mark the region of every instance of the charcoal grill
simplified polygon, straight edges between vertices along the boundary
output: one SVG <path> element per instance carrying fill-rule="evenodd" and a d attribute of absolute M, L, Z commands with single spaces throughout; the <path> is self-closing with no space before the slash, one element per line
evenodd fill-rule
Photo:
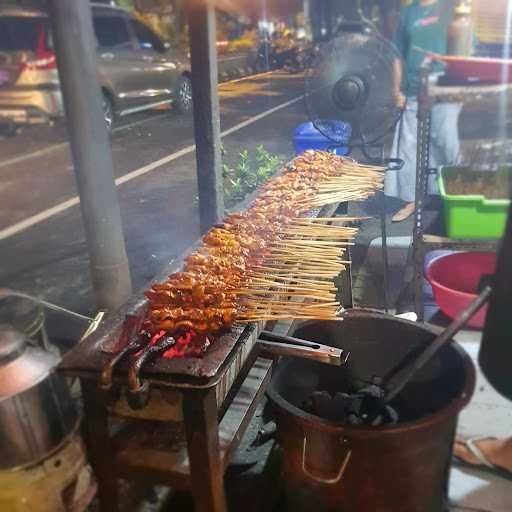
<path fill-rule="evenodd" d="M 64 375 L 80 378 L 88 433 L 88 447 L 91 461 L 97 475 L 101 511 L 112 512 L 118 511 L 118 493 L 117 482 L 119 478 L 143 480 L 152 484 L 159 483 L 178 489 L 192 489 L 197 512 L 222 512 L 226 510 L 223 475 L 261 396 L 270 380 L 273 359 L 261 357 L 257 341 L 263 326 L 259 324 L 235 326 L 228 332 L 218 337 L 201 357 L 167 359 L 146 354 L 137 366 L 130 355 L 139 352 L 146 343 L 140 344 L 135 335 L 147 306 L 146 298 L 141 294 L 135 296 L 118 311 L 109 315 L 92 335 L 86 338 L 65 356 L 59 368 Z M 343 364 L 348 354 L 329 348 L 328 352 L 313 356 L 331 364 Z M 193 246 L 155 279 L 156 283 L 180 268 L 186 256 L 197 248 Z M 334 206 L 314 212 L 321 217 L 332 216 L 336 210 Z M 164 337 L 158 342 L 171 347 L 174 340 Z M 114 434 L 111 426 L 113 422 L 121 424 Z M 179 432 L 176 436 L 170 436 L 169 432 Z M 298 352 L 309 349 L 303 345 Z"/>

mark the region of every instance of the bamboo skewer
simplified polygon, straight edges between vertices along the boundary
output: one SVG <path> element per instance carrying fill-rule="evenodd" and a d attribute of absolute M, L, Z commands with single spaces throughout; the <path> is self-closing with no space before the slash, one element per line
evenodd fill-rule
<path fill-rule="evenodd" d="M 277 247 L 277 248 L 282 247 L 288 248 L 291 246 L 296 246 L 301 247 L 306 246 L 311 246 L 319 248 L 323 248 L 320 246 L 334 247 L 338 247 L 343 248 L 348 246 L 352 246 L 356 245 L 352 242 L 323 241 L 318 240 L 296 239 L 287 239 L 280 242 L 276 242 L 275 244 L 270 246 L 270 248 Z"/>
<path fill-rule="evenodd" d="M 344 216 L 342 217 L 334 217 L 330 218 L 324 217 L 314 217 L 310 218 L 306 217 L 301 217 L 293 219 L 289 224 L 285 225 L 285 228 L 289 226 L 298 225 L 303 225 L 336 229 L 350 229 L 350 226 L 344 226 L 334 225 L 330 223 L 343 222 L 357 222 L 361 220 L 365 220 L 370 217 L 352 217 Z"/>
<path fill-rule="evenodd" d="M 312 307 L 307 309 L 303 306 L 299 307 L 290 307 L 290 303 L 281 305 L 277 304 L 267 304 L 258 302 L 258 303 L 244 305 L 250 309 L 241 310 L 239 314 L 240 317 L 247 316 L 252 316 L 256 314 L 263 314 L 267 315 L 272 314 L 278 314 L 289 313 L 294 311 L 300 314 L 323 314 L 333 316 L 335 316 L 340 308 L 340 306 L 318 307 Z M 301 303 L 296 303 L 297 305 L 301 306 Z"/>
<path fill-rule="evenodd" d="M 321 224 L 327 222 L 332 223 L 337 222 L 341 222 L 365 220 L 369 219 L 371 217 L 314 217 L 310 218 L 306 217 L 299 217 L 301 218 L 294 219 L 291 223 L 317 223 Z M 336 225 L 332 227 L 337 227 Z"/>
<path fill-rule="evenodd" d="M 279 254 L 289 254 L 296 257 L 302 254 L 307 255 L 315 255 L 323 257 L 328 255 L 341 256 L 346 252 L 346 248 L 355 244 L 342 246 L 334 245 L 325 245 L 321 246 L 309 244 L 305 245 L 291 243 L 289 244 L 283 244 L 278 247 L 274 247 L 267 257 L 266 259 L 272 259 L 273 256 Z"/>
<path fill-rule="evenodd" d="M 280 231 L 287 235 L 305 234 L 307 236 L 314 236 L 320 234 L 324 234 L 335 237 L 348 238 L 352 238 L 357 232 L 356 228 L 346 228 L 348 227 L 341 228 L 319 225 L 298 224 L 290 227 L 290 226 Z"/>
<path fill-rule="evenodd" d="M 301 268 L 307 266 L 312 266 L 316 268 L 323 267 L 330 267 L 345 268 L 347 264 L 347 260 L 337 259 L 335 255 L 325 255 L 325 258 L 330 257 L 335 258 L 331 260 L 322 259 L 319 255 L 304 256 L 302 259 L 297 257 L 292 254 L 287 254 L 269 261 L 268 264 L 274 268 L 288 268 L 291 266 L 300 266 Z"/>
<path fill-rule="evenodd" d="M 317 286 L 325 286 L 326 284 L 330 284 L 329 281 L 326 281 L 318 279 L 306 279 L 298 278 L 296 277 L 293 281 L 294 283 L 305 284 L 309 284 Z M 288 279 L 285 277 L 283 278 L 279 276 L 275 276 L 276 279 Z M 256 279 L 261 279 L 258 277 L 256 277 Z M 281 284 L 285 284 L 283 283 L 278 283 Z M 258 273 L 257 276 L 259 275 Z"/>
<path fill-rule="evenodd" d="M 296 296 L 305 298 L 309 298 L 322 299 L 326 298 L 330 299 L 335 293 L 330 292 L 328 293 L 319 291 L 315 293 L 307 293 L 302 291 L 288 290 L 280 291 L 276 290 L 262 289 L 256 289 L 249 288 L 249 289 L 236 290 L 234 293 L 241 296 L 242 300 L 253 295 L 270 295 L 278 297 L 282 295 L 289 296 Z"/>
<path fill-rule="evenodd" d="M 319 308 L 311 308 L 306 311 L 304 307 L 300 308 L 288 308 L 284 307 L 280 308 L 275 305 L 258 308 L 255 306 L 248 310 L 240 312 L 238 316 L 241 318 L 255 316 L 282 315 L 282 314 L 303 315 L 318 315 L 334 317 L 337 315 L 340 308 L 335 306 L 323 309 Z"/>
<path fill-rule="evenodd" d="M 246 314 L 256 310 L 263 310 L 267 311 L 271 306 L 273 313 L 281 310 L 291 311 L 289 310 L 298 310 L 303 311 L 305 307 L 302 302 L 284 301 L 280 301 L 266 302 L 258 298 L 258 300 L 247 301 L 241 305 L 245 308 L 250 307 L 250 312 L 246 309 L 239 314 Z M 337 310 L 331 306 L 325 306 L 322 304 L 334 304 L 334 301 L 326 302 L 322 303 L 310 303 L 309 311 L 313 310 L 318 311 L 324 310 L 333 313 Z"/>
<path fill-rule="evenodd" d="M 346 251 L 346 247 L 330 246 L 316 246 L 310 245 L 306 246 L 302 246 L 294 244 L 290 244 L 288 247 L 284 245 L 274 249 L 265 260 L 269 261 L 278 256 L 288 256 L 292 259 L 296 259 L 302 255 L 305 257 L 318 258 L 330 258 L 336 260 L 344 255 Z"/>
<path fill-rule="evenodd" d="M 287 279 L 286 282 L 280 282 L 276 280 L 281 279 L 279 276 L 273 276 L 273 279 L 259 277 L 255 277 L 250 279 L 251 284 L 258 283 L 270 286 L 283 287 L 291 287 L 289 286 L 298 287 L 320 289 L 323 287 L 335 290 L 336 289 L 331 283 L 323 281 L 303 280 L 300 282 L 291 282 Z"/>
<path fill-rule="evenodd" d="M 291 272 L 285 273 L 281 272 L 277 273 L 272 276 L 269 273 L 265 274 L 265 278 L 274 277 L 280 279 L 286 279 L 292 281 L 299 277 L 303 278 L 307 277 L 316 278 L 324 277 L 331 278 L 336 277 L 339 273 L 339 269 L 334 270 L 323 270 L 315 272 L 303 271 L 299 273 L 295 272 L 295 273 Z"/>
<path fill-rule="evenodd" d="M 298 253 L 296 249 L 289 251 L 281 251 L 265 261 L 272 262 L 273 265 L 279 265 L 289 263 L 299 264 L 308 260 L 315 261 L 319 260 L 327 264 L 346 264 L 346 260 L 340 259 L 345 255 L 337 251 L 320 252 L 306 251 L 303 253 Z"/>

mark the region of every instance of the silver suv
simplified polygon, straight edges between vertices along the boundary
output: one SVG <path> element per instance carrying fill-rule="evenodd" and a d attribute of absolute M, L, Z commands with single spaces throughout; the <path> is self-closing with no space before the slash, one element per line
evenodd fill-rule
<path fill-rule="evenodd" d="M 97 43 L 97 68 L 98 80 L 102 90 L 105 122 L 110 131 L 116 117 L 162 106 L 172 102 L 181 113 L 191 111 L 192 99 L 189 62 L 188 58 L 162 41 L 151 29 L 122 8 L 92 5 L 93 22 Z M 55 55 L 47 14 L 42 11 L 16 8 L 2 8 L 0 12 L 0 124 L 16 125 L 48 122 L 64 115 Z"/>

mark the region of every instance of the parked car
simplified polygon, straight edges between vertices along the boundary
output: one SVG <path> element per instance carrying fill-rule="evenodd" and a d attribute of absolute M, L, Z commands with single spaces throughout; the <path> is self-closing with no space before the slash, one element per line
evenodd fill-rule
<path fill-rule="evenodd" d="M 121 8 L 92 4 L 93 23 L 97 44 L 97 74 L 102 93 L 105 123 L 110 131 L 116 118 L 173 103 L 180 112 L 189 112 L 192 107 L 192 95 L 189 64 L 187 56 L 172 48 L 147 26 Z M 1 8 L 0 13 L 0 124 L 19 125 L 50 122 L 64 115 L 63 104 L 49 20 L 46 12 L 21 8 Z"/>
<path fill-rule="evenodd" d="M 273 39 L 267 38 L 263 39 L 259 47 L 256 62 L 256 68 L 259 72 L 266 71 L 270 69 L 278 69 L 283 68 L 288 71 L 294 73 L 304 71 L 311 57 L 313 51 L 311 45 L 304 41 L 292 39 L 291 37 L 282 37 Z"/>

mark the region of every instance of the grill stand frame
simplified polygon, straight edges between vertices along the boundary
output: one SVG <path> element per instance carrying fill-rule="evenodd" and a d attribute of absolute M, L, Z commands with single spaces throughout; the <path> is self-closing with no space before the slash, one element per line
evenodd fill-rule
<path fill-rule="evenodd" d="M 178 453 L 169 453 L 162 450 L 136 445 L 124 431 L 112 436 L 109 424 L 112 416 L 98 389 L 95 380 L 81 379 L 87 425 L 86 442 L 91 462 L 98 479 L 98 493 L 101 512 L 119 512 L 119 493 L 117 479 L 122 478 L 144 480 L 150 483 L 161 483 L 177 489 L 192 489 L 197 512 L 225 512 L 227 508 L 224 487 L 224 473 L 253 415 L 254 411 L 270 380 L 273 360 L 260 358 L 258 347 L 253 347 L 247 359 L 241 368 L 225 400 L 219 407 L 217 394 L 222 386 L 222 379 L 215 380 L 211 386 L 179 388 L 182 397 L 183 421 L 186 437 L 186 447 Z M 223 373 L 227 374 L 236 367 L 240 350 L 235 350 L 226 362 Z M 167 390 L 171 393 L 179 389 L 171 386 Z M 169 422 L 160 422 L 160 426 L 167 427 Z M 148 419 L 149 424 L 155 423 L 153 419 Z"/>

